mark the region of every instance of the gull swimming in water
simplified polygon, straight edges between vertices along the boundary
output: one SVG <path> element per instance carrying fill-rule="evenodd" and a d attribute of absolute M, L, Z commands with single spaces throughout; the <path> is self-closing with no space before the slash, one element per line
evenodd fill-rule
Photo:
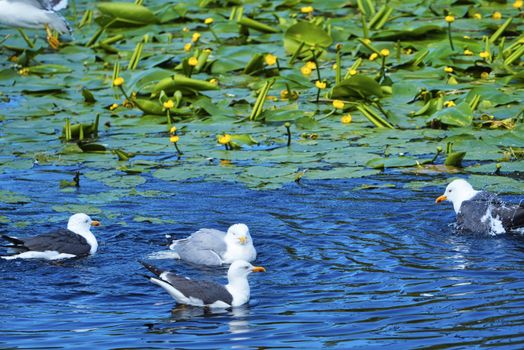
<path fill-rule="evenodd" d="M 163 288 L 175 299 L 177 303 L 195 306 L 202 306 L 214 308 L 223 308 L 240 306 L 246 304 L 250 298 L 250 288 L 247 276 L 253 272 L 266 272 L 265 268 L 258 266 L 253 266 L 248 261 L 238 260 L 231 264 L 228 271 L 228 285 L 222 285 L 212 282 L 206 281 L 192 280 L 168 271 L 164 271 L 152 265 L 142 262 L 142 265 L 155 275 L 154 277 L 146 276 L 151 282 L 158 285 Z"/>
<path fill-rule="evenodd" d="M 197 231 L 192 234 L 187 238 L 173 241 L 169 248 L 175 253 L 173 257 L 196 264 L 211 266 L 217 266 L 225 264 L 230 264 L 236 260 L 244 260 L 250 262 L 255 260 L 257 255 L 248 227 L 244 224 L 235 224 L 230 226 L 226 233 L 218 230 L 204 228 Z"/>
<path fill-rule="evenodd" d="M 2 235 L 3 239 L 11 243 L 7 248 L 13 249 L 16 253 L 8 256 L 2 256 L 3 259 L 10 260 L 19 258 L 22 259 L 29 259 L 40 258 L 50 260 L 54 260 L 67 258 L 82 257 L 94 254 L 97 250 L 98 246 L 97 240 L 90 230 L 90 226 L 99 226 L 101 222 L 92 220 L 88 215 L 82 213 L 78 213 L 71 216 L 68 222 L 67 229 L 58 229 L 52 232 L 35 236 L 30 238 L 20 238 Z"/>
<path fill-rule="evenodd" d="M 61 34 L 69 33 L 70 29 L 66 21 L 57 11 L 67 8 L 68 0 L 0 0 L 0 24 L 17 28 L 31 28 L 35 29 L 42 28 L 46 29 L 48 42 L 55 49 L 59 48 L 60 42 L 52 35 L 51 30 L 54 30 Z"/>
<path fill-rule="evenodd" d="M 448 201 L 452 202 L 457 218 L 457 227 L 462 230 L 478 233 L 493 233 L 495 234 L 504 233 L 524 226 L 524 208 L 523 204 L 517 205 L 506 204 L 494 194 L 484 191 L 477 191 L 465 180 L 461 179 L 457 179 L 448 184 L 444 193 L 436 199 L 436 204 L 444 201 Z"/>

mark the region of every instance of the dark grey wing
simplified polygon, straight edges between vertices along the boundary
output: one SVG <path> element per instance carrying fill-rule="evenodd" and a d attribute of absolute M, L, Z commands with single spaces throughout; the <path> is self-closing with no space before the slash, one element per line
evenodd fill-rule
<path fill-rule="evenodd" d="M 492 210 L 492 215 L 499 218 L 502 222 L 503 225 L 506 230 L 510 230 L 516 228 L 524 227 L 524 207 L 517 205 L 501 205 L 503 206 L 498 206 Z"/>
<path fill-rule="evenodd" d="M 89 254 L 91 248 L 85 239 L 85 238 L 67 229 L 59 229 L 59 230 L 52 232 L 25 239 L 21 239 L 24 243 L 24 247 L 32 251 L 47 251 L 45 250 L 56 251 L 62 253 L 73 254 L 77 256 L 85 256 Z"/>
<path fill-rule="evenodd" d="M 215 303 L 213 302 L 221 301 L 231 305 L 233 299 L 231 295 L 224 286 L 213 282 L 205 281 L 199 281 L 188 279 L 171 272 L 163 274 L 161 279 L 167 282 L 187 297 L 191 297 L 201 299 L 206 306 Z"/>
<path fill-rule="evenodd" d="M 487 192 L 480 192 L 469 200 L 462 202 L 459 212 L 457 215 L 457 224 L 459 229 L 479 233 L 488 233 L 491 229 L 489 220 L 482 222 L 481 218 L 485 216 L 489 207 L 490 203 L 497 203 L 498 199 L 493 195 Z"/>
<path fill-rule="evenodd" d="M 193 263 L 202 265 L 215 266 L 222 264 L 222 255 L 227 251 L 227 246 L 224 240 L 225 233 L 221 231 L 212 229 L 201 229 L 185 239 L 175 241 L 171 246 L 171 249 L 180 255 L 180 259 Z"/>
<path fill-rule="evenodd" d="M 506 231 L 524 226 L 524 207 L 519 205 L 508 205 L 497 196 L 488 192 L 482 191 L 471 199 L 462 203 L 460 210 L 457 216 L 457 223 L 459 228 L 474 232 L 484 233 L 492 231 L 491 223 L 491 219 L 497 219 L 501 221 L 503 226 Z"/>

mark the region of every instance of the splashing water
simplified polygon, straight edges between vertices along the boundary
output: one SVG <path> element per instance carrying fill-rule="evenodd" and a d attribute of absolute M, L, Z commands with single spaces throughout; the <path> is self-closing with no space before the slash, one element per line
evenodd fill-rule
<path fill-rule="evenodd" d="M 492 210 L 493 212 L 494 205 L 490 203 L 484 215 L 481 219 L 482 224 L 483 223 L 488 223 L 489 227 L 488 235 L 495 236 L 497 235 L 506 233 L 506 231 L 503 225 L 502 221 L 498 215 L 497 216 L 493 216 Z"/>

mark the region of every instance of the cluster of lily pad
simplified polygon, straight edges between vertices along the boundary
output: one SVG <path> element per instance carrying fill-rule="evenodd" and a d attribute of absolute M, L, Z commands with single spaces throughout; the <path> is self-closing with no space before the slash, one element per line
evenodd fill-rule
<path fill-rule="evenodd" d="M 55 52 L 29 38 L 10 37 L 1 40 L 4 52 L 11 56 L 0 72 L 0 92 L 16 101 L 21 94 L 33 107 L 23 110 L 20 103 L 5 104 L 4 123 L 17 139 L 20 122 L 15 116 L 26 115 L 36 131 L 61 126 L 60 139 L 46 155 L 48 162 L 73 163 L 81 160 L 90 171 L 86 175 L 114 186 L 96 171 L 112 169 L 121 179 L 151 171 L 155 177 L 174 181 L 197 178 L 240 181 L 257 188 L 274 188 L 301 178 L 317 179 L 363 177 L 397 169 L 412 173 L 462 172 L 509 176 L 504 184 L 522 176 L 524 151 L 522 93 L 524 43 L 521 1 L 496 3 L 448 0 L 425 4 L 414 1 L 328 1 L 305 3 L 298 1 L 272 1 L 261 10 L 258 2 L 234 2 L 205 0 L 173 4 L 160 1 L 127 3 L 109 2 L 79 4 L 74 39 Z M 37 157 L 45 138 L 4 164 Z M 497 178 L 483 182 L 500 183 Z"/>

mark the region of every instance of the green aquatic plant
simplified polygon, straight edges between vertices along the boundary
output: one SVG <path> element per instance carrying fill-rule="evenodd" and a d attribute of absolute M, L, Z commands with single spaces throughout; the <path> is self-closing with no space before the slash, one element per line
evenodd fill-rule
<path fill-rule="evenodd" d="M 291 1 L 275 1 L 254 12 L 251 4 L 192 1 L 174 4 L 154 0 L 146 2 L 77 2 L 77 16 L 68 18 L 76 29 L 72 41 L 53 51 L 48 49 L 44 39 L 27 32 L 34 45 L 33 50 L 17 30 L 0 29 L 0 119 L 4 152 L 13 156 L 0 161 L 0 169 L 29 169 L 36 155 L 46 151 L 42 162 L 54 162 L 60 166 L 81 164 L 88 170 L 85 176 L 111 187 L 132 187 L 145 181 L 148 174 L 171 181 L 199 178 L 240 181 L 254 188 L 275 188 L 292 181 L 298 172 L 303 179 L 347 178 L 369 176 L 382 172 L 459 172 L 491 176 L 499 163 L 499 174 L 514 176 L 523 159 L 520 154 L 523 127 L 522 99 L 524 40 L 520 33 L 519 10 L 508 3 L 491 3 L 474 0 L 467 6 L 455 2 L 437 3 L 359 0 L 352 6 L 341 6 L 336 0 L 302 4 Z M 445 152 L 435 154 L 435 148 L 448 143 L 467 156 L 458 161 Z M 101 118 L 97 138 L 89 130 L 95 115 Z M 174 124 L 180 129 L 175 143 L 165 140 Z M 455 22 L 445 22 L 445 15 L 456 15 Z M 29 135 L 21 131 L 29 129 L 38 131 Z M 177 147 L 184 149 L 183 162 L 180 156 Z"/>

